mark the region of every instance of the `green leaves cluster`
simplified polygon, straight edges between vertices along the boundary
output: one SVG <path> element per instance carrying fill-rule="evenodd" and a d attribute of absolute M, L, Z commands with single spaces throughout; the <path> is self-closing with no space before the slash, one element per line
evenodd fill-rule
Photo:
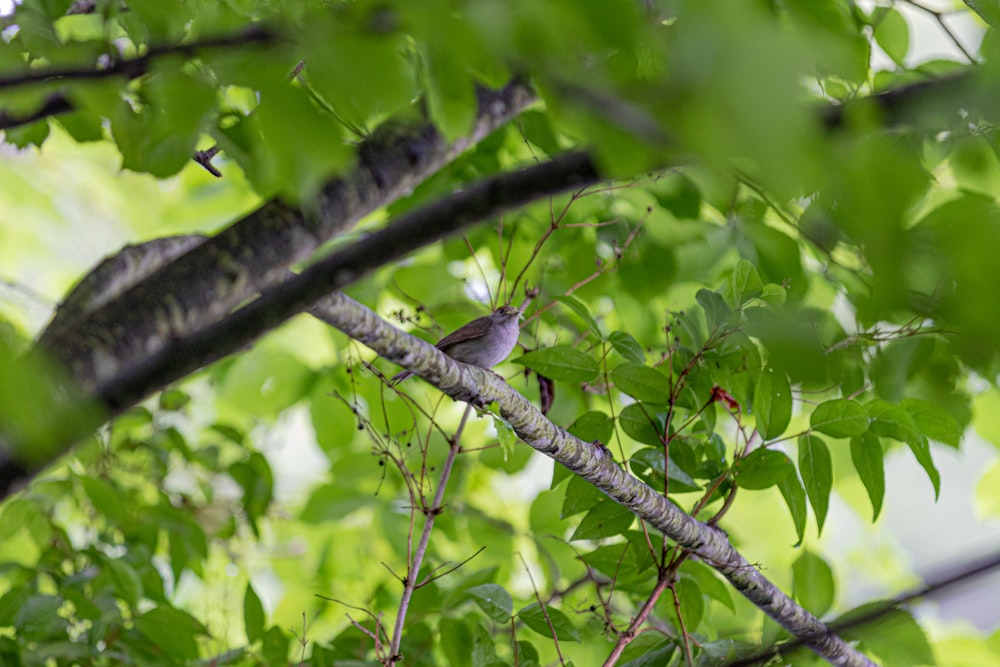
<path fill-rule="evenodd" d="M 86 444 L 78 454 L 82 472 L 65 474 L 37 483 L 28 493 L 5 504 L 0 517 L 4 561 L 8 563 L 6 591 L 0 599 L 0 625 L 14 630 L 0 646 L 4 660 L 13 664 L 41 664 L 40 656 L 67 664 L 97 664 L 109 654 L 150 665 L 182 664 L 199 658 L 210 633 L 206 625 L 176 604 L 175 591 L 185 576 L 209 577 L 211 543 L 233 539 L 242 526 L 252 525 L 269 510 L 272 496 L 271 468 L 260 454 L 245 455 L 241 431 L 219 424 L 195 447 L 181 432 L 143 408 L 131 411 L 104 437 Z M 178 389 L 160 396 L 161 415 L 178 414 L 189 404 L 189 397 Z M 225 475 L 243 489 L 242 500 L 231 504 L 215 495 L 215 483 Z M 172 491 L 167 478 L 188 477 L 192 488 Z M 204 513 L 212 511 L 216 519 L 207 522 Z"/>

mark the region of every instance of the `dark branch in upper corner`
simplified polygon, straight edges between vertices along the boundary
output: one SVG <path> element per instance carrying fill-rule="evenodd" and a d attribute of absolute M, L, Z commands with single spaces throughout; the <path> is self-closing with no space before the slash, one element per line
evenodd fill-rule
<path fill-rule="evenodd" d="M 229 35 L 213 37 L 182 43 L 150 47 L 146 53 L 139 57 L 120 60 L 102 68 L 98 64 L 83 66 L 57 67 L 31 69 L 13 74 L 0 75 L 0 88 L 8 88 L 23 85 L 65 80 L 89 80 L 121 76 L 130 79 L 136 78 L 147 72 L 150 63 L 158 58 L 169 55 L 181 54 L 192 55 L 200 50 L 257 45 L 269 45 L 278 42 L 278 34 L 271 29 L 261 25 L 253 25 L 242 31 Z"/>

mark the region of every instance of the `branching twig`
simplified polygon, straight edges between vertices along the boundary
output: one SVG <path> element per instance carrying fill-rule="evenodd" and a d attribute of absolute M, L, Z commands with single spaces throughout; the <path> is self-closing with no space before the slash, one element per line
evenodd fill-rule
<path fill-rule="evenodd" d="M 926 6 L 915 0 L 903 0 L 909 5 L 933 17 L 943 31 L 962 54 L 967 59 L 970 64 L 975 64 L 979 61 L 968 51 L 945 21 L 945 17 L 949 14 L 958 13 L 955 11 L 942 12 Z"/>
<path fill-rule="evenodd" d="M 622 653 L 628 645 L 637 635 L 641 627 L 655 607 L 660 597 L 670 582 L 670 576 L 666 569 L 661 569 L 656 584 L 643 605 L 632 621 L 627 629 L 620 634 L 618 640 L 606 659 L 603 663 L 604 667 L 610 667 L 616 664 Z"/>
<path fill-rule="evenodd" d="M 455 459 L 460 450 L 460 440 L 466 423 L 472 411 L 472 405 L 466 407 L 458 427 L 451 440 L 448 454 L 445 460 L 432 504 L 425 513 L 425 522 L 417 548 L 409 565 L 406 577 L 403 579 L 404 587 L 395 622 L 386 665 L 392 665 L 402 659 L 399 653 L 405 619 L 411 598 L 418 585 L 418 576 L 424 559 L 436 516 L 443 510 L 444 491 L 451 474 Z"/>

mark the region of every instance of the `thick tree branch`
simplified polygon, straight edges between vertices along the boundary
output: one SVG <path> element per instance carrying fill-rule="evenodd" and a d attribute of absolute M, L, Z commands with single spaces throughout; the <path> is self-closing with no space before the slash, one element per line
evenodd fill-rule
<path fill-rule="evenodd" d="M 450 144 L 428 123 L 388 122 L 358 146 L 358 164 L 352 171 L 327 183 L 316 200 L 295 209 L 274 199 L 95 311 L 69 331 L 56 329 L 42 333 L 38 346 L 42 352 L 65 364 L 74 380 L 87 392 L 101 385 L 113 384 L 124 371 L 161 352 L 164 347 L 225 317 L 237 304 L 284 279 L 288 267 L 309 257 L 318 246 L 374 210 L 389 203 L 410 190 L 509 119 L 535 98 L 527 86 L 516 81 L 500 91 L 479 90 L 479 115 L 470 135 Z"/>
<path fill-rule="evenodd" d="M 97 357 L 94 362 L 114 371 L 87 385 L 87 394 L 111 414 L 89 413 L 72 421 L 73 435 L 64 430 L 53 436 L 55 443 L 47 443 L 48 458 L 25 460 L 23 453 L 32 451 L 34 443 L 17 442 L 15 434 L 0 431 L 0 494 L 6 494 L 71 446 L 75 440 L 95 430 L 107 416 L 113 416 L 174 381 L 245 346 L 269 330 L 302 311 L 333 290 L 350 284 L 374 269 L 400 258 L 418 247 L 440 239 L 474 223 L 541 197 L 596 182 L 597 173 L 587 154 L 572 153 L 523 170 L 490 178 L 406 215 L 390 225 L 312 265 L 301 274 L 266 291 L 260 298 L 209 326 L 188 332 L 184 337 L 164 338 L 159 348 L 135 357 L 128 365 Z M 72 319 L 73 326 L 58 334 L 57 340 L 68 341 L 107 309 L 107 305 L 81 318 Z M 183 262 L 201 250 L 209 241 L 195 248 L 167 267 Z M 130 297 L 135 287 L 111 303 Z M 75 403 L 63 409 L 76 410 Z"/>
<path fill-rule="evenodd" d="M 544 417 L 531 403 L 494 373 L 456 362 L 431 346 L 391 326 L 369 309 L 338 292 L 321 300 L 310 312 L 351 337 L 364 343 L 382 356 L 433 381 L 443 392 L 456 399 L 482 405 L 496 401 L 500 413 L 522 440 L 596 486 L 609 496 L 724 575 L 737 590 L 822 657 L 835 665 L 874 665 L 862 653 L 831 632 L 827 626 L 791 599 L 767 579 L 730 544 L 725 534 L 694 519 L 653 489 L 629 474 L 613 460 L 604 447 L 579 440 Z M 412 354 L 415 347 L 420 349 L 420 355 Z"/>
<path fill-rule="evenodd" d="M 114 255 L 105 259 L 78 283 L 63 300 L 46 329 L 46 335 L 53 336 L 71 332 L 78 320 L 109 302 L 178 257 L 204 242 L 208 238 L 200 235 L 186 235 L 156 239 L 137 245 L 127 245 Z"/>
<path fill-rule="evenodd" d="M 396 222 L 313 264 L 297 276 L 266 290 L 262 296 L 216 323 L 193 332 L 185 337 L 169 341 L 159 350 L 130 365 L 120 367 L 120 373 L 96 385 L 94 396 L 114 412 L 126 409 L 154 391 L 238 350 L 294 315 L 304 311 L 328 293 L 351 284 L 373 270 L 403 257 L 415 249 L 451 235 L 472 224 L 543 197 L 596 182 L 599 175 L 587 154 L 571 153 L 523 170 L 490 178 L 403 216 Z"/>

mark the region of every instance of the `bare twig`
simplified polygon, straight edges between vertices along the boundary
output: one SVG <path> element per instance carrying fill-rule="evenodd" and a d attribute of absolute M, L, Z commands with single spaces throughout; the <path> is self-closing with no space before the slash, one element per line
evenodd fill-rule
<path fill-rule="evenodd" d="M 423 531 L 404 580 L 404 589 L 400 601 L 387 658 L 387 665 L 394 664 L 402 659 L 399 650 L 408 607 L 413 594 L 417 587 L 418 575 L 424 559 L 436 516 L 443 510 L 444 491 L 451 474 L 455 459 L 460 450 L 460 441 L 462 433 L 473 408 L 470 404 L 465 410 L 458 427 L 451 440 L 448 454 L 445 461 L 431 506 L 427 508 Z"/>
<path fill-rule="evenodd" d="M 562 653 L 557 634 L 547 610 L 545 602 L 542 599 L 530 569 L 522 554 L 518 551 L 517 555 L 521 560 L 527 575 L 530 581 L 538 603 L 551 633 L 554 645 L 556 651 L 561 665 L 566 665 L 565 659 Z"/>

